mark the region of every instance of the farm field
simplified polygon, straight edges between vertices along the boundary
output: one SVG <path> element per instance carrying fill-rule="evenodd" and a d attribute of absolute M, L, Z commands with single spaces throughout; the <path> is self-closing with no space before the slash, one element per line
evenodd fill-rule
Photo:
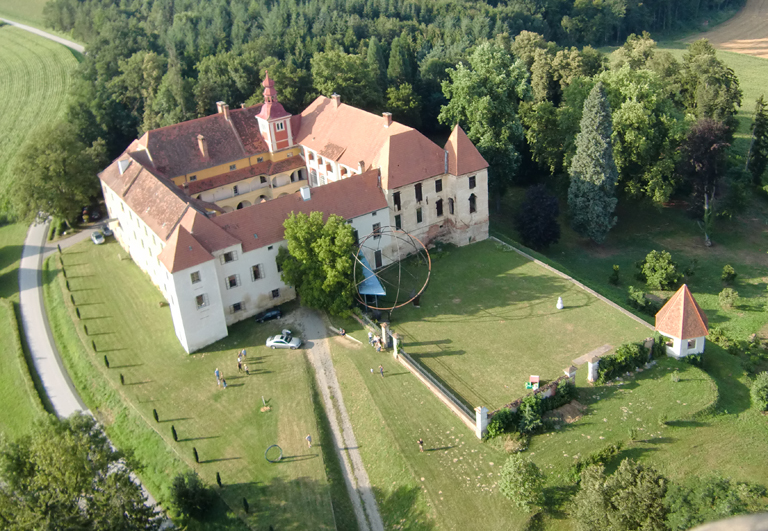
<path fill-rule="evenodd" d="M 701 38 L 706 38 L 717 48 L 728 51 L 768 59 L 768 0 L 748 0 L 746 6 L 731 19 L 714 27 L 709 31 L 693 36 L 686 41 L 690 42 Z"/>
<path fill-rule="evenodd" d="M 495 242 L 487 241 L 460 248 L 446 248 L 435 255 L 429 286 L 421 298 L 420 309 L 410 305 L 394 311 L 391 327 L 403 337 L 404 350 L 446 384 L 450 390 L 472 410 L 479 405 L 494 410 L 522 396 L 530 375 L 539 375 L 544 381 L 555 380 L 577 358 L 605 345 L 615 348 L 628 341 L 639 341 L 652 335 L 652 331 L 569 281 Z M 565 304 L 565 310 L 556 310 L 556 302 L 561 295 Z"/>
<path fill-rule="evenodd" d="M 0 17 L 43 29 L 45 29 L 44 25 L 43 10 L 47 0 L 27 0 L 23 2 L 16 0 L 0 0 Z"/>
<path fill-rule="evenodd" d="M 26 140 L 31 135 L 42 125 L 53 123 L 62 116 L 65 110 L 65 98 L 72 81 L 72 76 L 78 61 L 66 47 L 20 29 L 6 25 L 0 27 L 0 70 L 3 74 L 0 78 L 0 185 L 4 185 L 12 177 L 9 173 L 13 165 L 14 157 Z"/>
<path fill-rule="evenodd" d="M 220 507 L 214 521 L 206 523 L 205 529 L 242 529 L 244 521 L 253 529 L 333 529 L 336 525 L 355 526 L 342 480 L 329 482 L 334 473 L 331 447 L 322 443 L 308 451 L 304 437 L 308 432 L 322 442 L 322 420 L 314 407 L 312 375 L 302 351 L 274 351 L 263 346 L 266 336 L 293 324 L 289 318 L 257 326 L 250 320 L 231 327 L 229 337 L 192 356 L 185 353 L 176 339 L 168 307 L 157 304 L 164 298 L 114 241 L 96 247 L 88 240 L 64 251 L 65 280 L 57 255 L 48 260 L 44 277 L 47 310 L 58 346 L 78 390 L 119 448 L 132 450 L 144 469 L 138 472 L 148 489 L 165 503 L 170 480 L 180 472 L 193 467 L 209 485 L 215 485 L 218 471 L 224 486 L 218 491 L 228 507 Z M 250 376 L 236 373 L 236 352 L 247 347 Z M 281 463 L 269 464 L 263 454 L 271 444 L 280 444 L 284 457 Z M 218 387 L 213 373 L 218 367 L 229 384 L 227 390 Z M 250 513 L 244 514 L 242 498 L 249 500 Z M 260 412 L 263 397 L 271 411 Z M 171 426 L 178 432 L 178 443 L 172 439 Z M 157 410 L 161 422 L 153 421 L 153 409 Z M 195 464 L 193 448 L 198 450 L 200 462 Z M 80 317 L 76 313 L 70 296 L 74 298 Z"/>

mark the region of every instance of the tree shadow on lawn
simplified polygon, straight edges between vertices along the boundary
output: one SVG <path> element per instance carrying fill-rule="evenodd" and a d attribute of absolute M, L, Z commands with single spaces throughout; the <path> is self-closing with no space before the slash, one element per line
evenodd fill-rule
<path fill-rule="evenodd" d="M 566 520 L 569 516 L 567 512 L 568 506 L 571 500 L 579 490 L 578 484 L 574 484 L 556 485 L 544 488 L 544 507 L 546 515 L 550 518 L 558 520 Z M 540 529 L 543 527 L 533 526 L 530 529 Z"/>
<path fill-rule="evenodd" d="M 380 488 L 374 487 L 373 489 L 384 524 L 385 529 L 407 529 L 413 531 L 432 531 L 437 529 L 435 523 L 430 520 L 426 514 L 417 507 L 420 488 L 401 486 L 386 495 Z"/>

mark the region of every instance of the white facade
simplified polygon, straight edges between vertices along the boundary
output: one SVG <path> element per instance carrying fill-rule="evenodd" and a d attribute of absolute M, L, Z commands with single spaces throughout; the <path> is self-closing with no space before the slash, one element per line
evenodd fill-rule
<path fill-rule="evenodd" d="M 662 333 L 665 337 L 669 337 L 672 341 L 672 345 L 666 345 L 666 352 L 669 357 L 680 358 L 687 357 L 685 356 L 700 354 L 704 352 L 706 339 L 705 337 L 701 337 L 685 340 L 679 338 L 675 338 Z"/>

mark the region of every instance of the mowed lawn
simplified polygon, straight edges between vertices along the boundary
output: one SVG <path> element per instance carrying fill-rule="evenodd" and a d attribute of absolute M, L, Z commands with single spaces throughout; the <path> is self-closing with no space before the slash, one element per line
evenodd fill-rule
<path fill-rule="evenodd" d="M 174 334 L 170 313 L 160 293 L 112 239 L 100 247 L 86 241 L 63 252 L 66 281 L 56 255 L 49 260 L 48 303 L 57 338 L 70 336 L 61 350 L 77 386 L 100 420 L 110 427 L 117 446 L 131 448 L 145 467 L 144 477 L 158 496 L 163 497 L 173 475 L 184 468 L 179 461 L 198 471 L 207 483 L 214 485 L 218 471 L 224 485 L 220 491 L 230 510 L 256 529 L 334 529 L 334 515 L 322 446 L 308 449 L 304 437 L 308 433 L 319 437 L 312 396 L 311 374 L 302 351 L 267 350 L 263 345 L 266 337 L 291 324 L 290 318 L 259 325 L 250 320 L 230 328 L 230 337 L 194 355 L 185 354 Z M 263 453 L 273 443 L 281 446 L 285 458 L 278 464 L 267 463 Z M 236 372 L 237 351 L 247 348 L 250 376 Z M 78 336 L 88 348 L 71 352 L 73 328 L 69 318 L 75 321 Z M 226 390 L 217 386 L 214 371 L 218 367 L 229 384 Z M 250 514 L 244 514 L 242 498 L 249 502 Z M 172 441 L 171 426 L 178 432 L 179 442 Z M 261 413 L 262 398 L 272 410 Z M 157 409 L 161 423 L 154 422 L 152 409 Z M 76 316 L 70 297 L 74 298 L 81 319 Z M 193 448 L 197 448 L 200 464 L 194 463 Z M 104 356 L 108 357 L 110 369 L 105 367 Z"/>
<path fill-rule="evenodd" d="M 38 128 L 55 122 L 62 116 L 65 109 L 65 97 L 71 85 L 73 72 L 78 62 L 66 47 L 12 26 L 0 26 L 0 113 L 0 184 L 4 186 L 14 177 L 10 173 L 15 156 L 24 143 Z M 27 4 L 18 2 L 19 6 Z"/>
<path fill-rule="evenodd" d="M 410 305 L 393 312 L 392 329 L 404 337 L 404 349 L 441 380 L 472 409 L 481 405 L 493 410 L 522 396 L 530 375 L 538 375 L 544 380 L 552 380 L 562 375 L 575 359 L 605 345 L 615 348 L 628 341 L 639 341 L 652 335 L 652 331 L 569 281 L 493 241 L 486 241 L 459 248 L 446 248 L 433 263 L 430 281 L 417 309 Z M 565 309 L 556 310 L 557 297 L 563 297 Z"/>

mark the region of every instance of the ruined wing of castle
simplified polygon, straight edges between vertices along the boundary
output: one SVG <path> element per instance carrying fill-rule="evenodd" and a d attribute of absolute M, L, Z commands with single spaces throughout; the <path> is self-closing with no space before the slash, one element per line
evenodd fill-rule
<path fill-rule="evenodd" d="M 389 226 L 407 231 L 425 243 L 438 239 L 460 245 L 488 238 L 487 163 L 460 127 L 456 126 L 443 149 L 414 129 L 393 121 L 390 113 L 378 116 L 340 102 L 340 96 L 319 97 L 299 115 L 290 115 L 278 101 L 274 84 L 267 75 L 264 81 L 264 104 L 232 110 L 220 101 L 217 114 L 146 132 L 99 175 L 115 237 L 168 300 L 177 337 L 188 353 L 228 336 L 227 326 L 295 297 L 295 290 L 283 282 L 276 263 L 278 249 L 285 245 L 282 222 L 293 212 L 336 214 L 346 219 L 360 238 Z M 374 247 L 363 251 L 375 269 L 401 258 L 385 230 Z"/>

